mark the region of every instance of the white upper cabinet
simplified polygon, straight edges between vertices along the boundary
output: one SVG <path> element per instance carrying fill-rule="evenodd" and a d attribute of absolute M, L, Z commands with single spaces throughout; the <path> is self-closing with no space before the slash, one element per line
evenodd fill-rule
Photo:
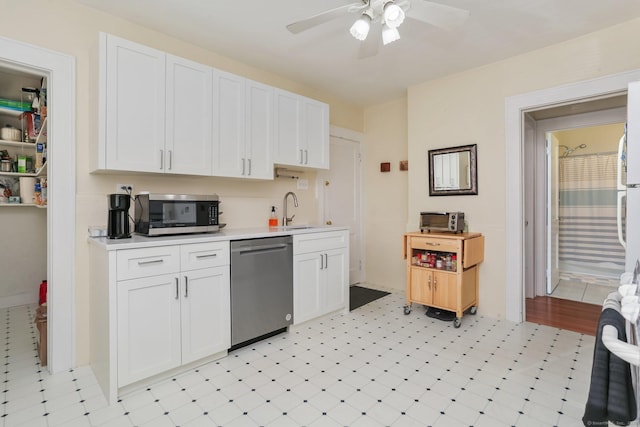
<path fill-rule="evenodd" d="M 100 33 L 100 46 L 101 69 L 100 78 L 100 118 L 98 168 L 112 170 L 158 172 L 165 143 L 165 53 L 160 51 L 113 36 Z"/>
<path fill-rule="evenodd" d="M 254 82 L 232 74 L 220 71 L 214 71 L 214 112 L 213 175 L 219 176 L 265 179 L 273 179 L 273 163 L 271 158 L 273 106 L 273 91 L 271 87 Z"/>
<path fill-rule="evenodd" d="M 302 106 L 303 110 L 303 137 L 305 141 L 304 148 L 304 166 L 322 169 L 329 169 L 329 108 L 327 104 L 307 98 L 303 98 Z"/>
<path fill-rule="evenodd" d="M 163 164 L 165 172 L 196 175 L 211 175 L 212 132 L 213 108 L 212 69 L 204 65 L 171 55 L 167 55 L 166 62 L 166 139 Z"/>
<path fill-rule="evenodd" d="M 329 169 L 329 109 L 327 104 L 286 91 L 275 89 L 275 125 L 274 148 L 274 163 L 285 165 L 325 169 Z"/>
<path fill-rule="evenodd" d="M 168 173 L 262 179 L 273 179 L 273 164 L 325 169 L 329 169 L 329 108 L 327 104 L 281 90 L 104 33 L 100 33 L 99 116 L 97 164 L 92 165 L 94 170 Z"/>
<path fill-rule="evenodd" d="M 244 114 L 245 109 L 244 105 L 245 101 L 244 92 L 245 87 L 243 78 L 223 71 L 215 70 L 213 76 L 214 107 L 213 112 L 213 175 L 219 176 L 238 177 L 244 176 L 243 171 L 246 171 L 246 161 L 244 157 L 244 125 L 245 121 Z"/>
<path fill-rule="evenodd" d="M 262 179 L 273 179 L 273 156 L 272 158 L 274 107 L 273 109 L 274 91 L 273 87 L 256 82 L 247 79 L 246 83 L 245 138 L 245 155 L 248 160 L 248 168 L 246 177 Z"/>
<path fill-rule="evenodd" d="M 301 97 L 295 94 L 281 90 L 276 89 L 275 94 L 275 124 L 274 147 L 274 163 L 285 165 L 299 165 L 304 161 L 303 153 L 300 148 L 301 144 Z"/>

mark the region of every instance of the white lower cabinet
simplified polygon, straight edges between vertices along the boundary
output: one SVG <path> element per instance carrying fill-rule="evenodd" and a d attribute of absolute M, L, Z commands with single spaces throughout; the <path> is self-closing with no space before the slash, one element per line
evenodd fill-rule
<path fill-rule="evenodd" d="M 230 347 L 230 272 L 228 266 L 192 271 L 182 276 L 181 311 L 182 364 L 186 364 L 219 352 L 226 350 Z"/>
<path fill-rule="evenodd" d="M 181 365 L 181 331 L 180 300 L 175 298 L 178 281 L 178 275 L 163 275 L 119 282 L 117 291 L 118 385 L 121 387 Z"/>
<path fill-rule="evenodd" d="M 114 402 L 122 388 L 193 362 L 224 356 L 230 347 L 230 264 L 229 241 L 184 244 L 106 251 L 91 247 L 91 267 L 96 279 L 92 287 L 92 366 L 109 400 Z"/>
<path fill-rule="evenodd" d="M 230 348 L 229 270 L 227 266 L 192 271 L 178 275 L 167 275 L 131 280 L 118 283 L 118 383 L 121 387 Z"/>
<path fill-rule="evenodd" d="M 349 236 L 349 231 L 333 231 L 329 232 L 294 235 L 294 323 L 298 324 L 334 311 L 342 309 L 347 309 L 348 295 L 349 252 L 348 248 Z"/>

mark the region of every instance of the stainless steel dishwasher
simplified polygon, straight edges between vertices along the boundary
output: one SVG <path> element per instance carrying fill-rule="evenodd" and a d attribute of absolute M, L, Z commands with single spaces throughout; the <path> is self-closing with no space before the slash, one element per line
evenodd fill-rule
<path fill-rule="evenodd" d="M 284 331 L 293 321 L 293 236 L 283 236 L 265 238 L 231 241 L 231 349 L 240 347 L 258 339 Z"/>

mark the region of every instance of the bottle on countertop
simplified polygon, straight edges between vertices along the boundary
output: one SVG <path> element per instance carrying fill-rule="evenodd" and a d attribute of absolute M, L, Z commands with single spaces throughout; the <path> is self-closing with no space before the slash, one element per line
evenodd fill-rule
<path fill-rule="evenodd" d="M 269 227 L 277 227 L 278 225 L 278 220 L 275 209 L 275 206 L 272 206 L 271 212 L 268 223 L 269 225 Z"/>

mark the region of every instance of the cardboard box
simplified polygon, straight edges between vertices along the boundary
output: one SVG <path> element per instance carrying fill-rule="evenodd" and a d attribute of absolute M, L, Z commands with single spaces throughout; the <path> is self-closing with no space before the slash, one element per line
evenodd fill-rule
<path fill-rule="evenodd" d="M 38 339 L 37 348 L 41 366 L 47 366 L 47 309 L 46 305 L 41 305 L 36 310 L 36 316 L 35 321 L 38 332 Z"/>

